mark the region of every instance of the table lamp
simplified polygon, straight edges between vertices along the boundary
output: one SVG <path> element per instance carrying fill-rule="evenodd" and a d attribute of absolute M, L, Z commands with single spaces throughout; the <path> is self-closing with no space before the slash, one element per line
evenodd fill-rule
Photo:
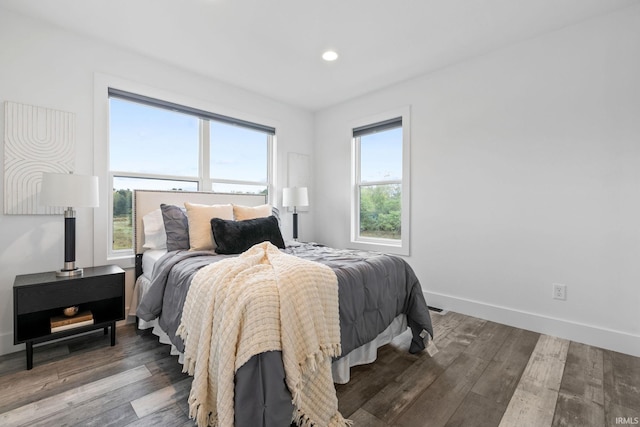
<path fill-rule="evenodd" d="M 293 239 L 297 241 L 298 235 L 298 218 L 297 207 L 303 207 L 309 205 L 307 187 L 291 187 L 283 189 L 283 207 L 293 207 Z"/>
<path fill-rule="evenodd" d="M 98 207 L 98 176 L 55 173 L 43 173 L 43 177 L 40 198 L 40 204 L 46 206 L 65 207 L 64 217 L 65 221 L 65 248 L 64 267 L 55 274 L 60 277 L 81 275 L 83 270 L 75 266 L 75 246 L 76 242 L 75 231 L 75 207 Z"/>

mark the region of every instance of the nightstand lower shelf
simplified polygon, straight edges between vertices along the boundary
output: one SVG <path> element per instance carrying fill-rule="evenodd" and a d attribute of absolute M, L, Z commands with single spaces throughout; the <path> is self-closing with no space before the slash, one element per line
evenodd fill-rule
<path fill-rule="evenodd" d="M 108 322 L 101 322 L 66 330 L 65 331 L 55 332 L 48 335 L 24 341 L 26 345 L 26 358 L 27 370 L 33 369 L 33 345 L 64 338 L 98 329 L 104 329 L 104 335 L 109 334 L 109 328 L 111 329 L 110 344 L 111 346 L 115 346 L 116 340 L 116 321 L 110 321 Z"/>

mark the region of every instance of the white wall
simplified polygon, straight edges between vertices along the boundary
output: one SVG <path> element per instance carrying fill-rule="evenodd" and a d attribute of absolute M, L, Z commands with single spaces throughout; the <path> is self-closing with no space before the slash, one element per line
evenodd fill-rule
<path fill-rule="evenodd" d="M 640 6 L 588 21 L 473 59 L 320 112 L 316 116 L 316 181 L 324 184 L 316 189 L 316 234 L 321 242 L 340 247 L 349 245 L 350 145 L 347 126 L 354 120 L 404 105 L 412 107 L 411 256 L 407 258 L 419 277 L 432 305 L 633 354 L 640 355 L 640 102 Z M 568 285 L 567 301 L 551 299 L 552 282 Z"/>
<path fill-rule="evenodd" d="M 96 73 L 113 76 L 175 94 L 181 97 L 202 100 L 202 104 L 223 106 L 228 111 L 235 111 L 247 116 L 263 118 L 271 123 L 278 123 L 277 133 L 278 139 L 277 171 L 278 199 L 282 186 L 286 185 L 286 163 L 288 151 L 312 155 L 313 117 L 311 113 L 285 105 L 250 92 L 143 57 L 15 14 L 0 8 L 0 128 L 4 130 L 4 101 L 11 101 L 76 113 L 76 173 L 100 174 L 94 170 L 94 77 Z M 4 215 L 0 214 L 0 354 L 18 350 L 25 346 L 13 347 L 13 310 L 12 285 L 16 275 L 59 269 L 63 263 L 63 217 Z M 80 267 L 93 265 L 94 254 L 93 217 L 91 209 L 77 209 L 77 263 Z M 312 223 L 314 215 L 310 210 L 301 222 L 300 236 L 306 239 L 314 239 Z M 291 216 L 283 212 L 285 238 L 291 235 Z M 2 173 L 0 179 L 0 193 L 4 187 Z M 3 150 L 0 150 L 0 164 L 4 163 Z M 128 283 L 131 287 L 132 274 L 128 273 Z"/>

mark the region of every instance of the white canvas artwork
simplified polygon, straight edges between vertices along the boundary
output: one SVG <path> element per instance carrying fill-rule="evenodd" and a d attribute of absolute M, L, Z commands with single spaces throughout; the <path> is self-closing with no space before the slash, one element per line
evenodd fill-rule
<path fill-rule="evenodd" d="M 38 198 L 43 172 L 66 173 L 74 171 L 75 149 L 75 114 L 45 108 L 6 101 L 5 107 L 4 162 L 4 214 L 22 215 L 27 214 L 61 214 L 65 208 L 52 208 L 39 205 Z"/>
<path fill-rule="evenodd" d="M 288 152 L 288 187 L 308 187 L 310 180 L 310 161 L 308 155 L 292 152 Z"/>
<path fill-rule="evenodd" d="M 311 169 L 310 158 L 308 155 L 294 152 L 289 152 L 287 161 L 288 161 L 287 169 L 288 175 L 287 179 L 288 187 L 310 187 L 310 177 Z M 298 207 L 297 211 L 307 211 L 309 207 Z M 292 210 L 292 207 L 287 209 Z M 311 192 L 311 189 L 307 190 Z"/>

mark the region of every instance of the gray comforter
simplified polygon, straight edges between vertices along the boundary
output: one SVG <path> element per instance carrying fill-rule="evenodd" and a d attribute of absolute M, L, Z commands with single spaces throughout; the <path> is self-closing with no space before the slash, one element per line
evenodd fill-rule
<path fill-rule="evenodd" d="M 314 244 L 300 244 L 283 249 L 287 253 L 325 264 L 333 269 L 338 278 L 341 339 L 343 355 L 373 339 L 388 326 L 396 316 L 405 313 L 413 335 L 410 351 L 414 353 L 424 349 L 423 332 L 433 335 L 430 317 L 420 284 L 411 267 L 402 259 L 398 257 L 368 252 L 334 249 Z M 284 383 L 284 372 L 280 352 L 269 352 L 255 356 L 236 372 L 236 426 L 247 426 L 280 427 L 288 425 L 292 412 L 291 397 Z M 205 252 L 173 251 L 166 254 L 156 263 L 150 288 L 141 301 L 137 311 L 138 316 L 147 321 L 158 318 L 158 323 L 169 336 L 172 342 L 180 351 L 184 351 L 184 343 L 175 333 L 180 323 L 182 309 L 192 277 L 202 267 L 229 256 Z"/>

